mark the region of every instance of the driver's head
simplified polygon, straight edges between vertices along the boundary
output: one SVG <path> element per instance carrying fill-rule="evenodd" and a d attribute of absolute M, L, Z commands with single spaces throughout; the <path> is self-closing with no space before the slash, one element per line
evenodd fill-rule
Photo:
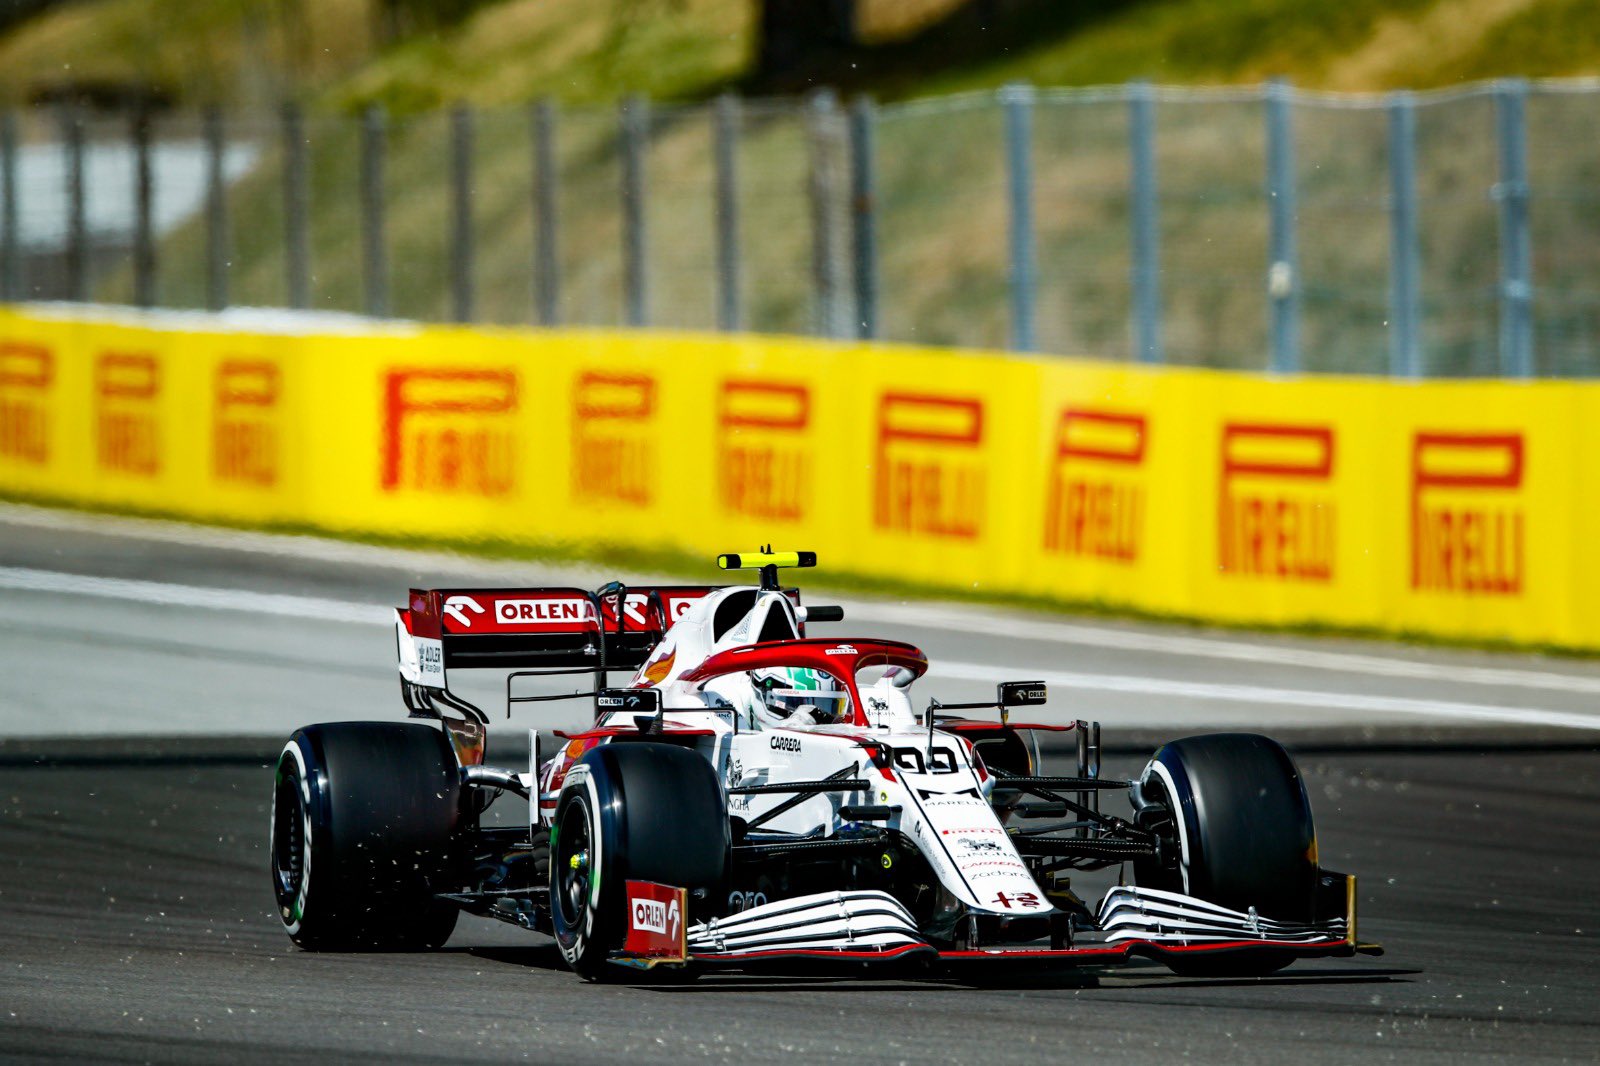
<path fill-rule="evenodd" d="M 798 667 L 781 667 L 752 671 L 750 677 L 759 699 L 758 712 L 767 724 L 779 724 L 791 721 L 795 724 L 826 724 L 838 721 L 846 713 L 847 695 L 837 679 L 824 671 Z"/>

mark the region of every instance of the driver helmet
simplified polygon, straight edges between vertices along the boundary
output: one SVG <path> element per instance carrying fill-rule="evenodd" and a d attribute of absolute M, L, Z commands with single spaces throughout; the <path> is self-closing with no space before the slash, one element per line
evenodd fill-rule
<path fill-rule="evenodd" d="M 757 712 L 766 725 L 786 724 L 795 725 L 836 723 L 846 713 L 848 697 L 843 687 L 834 676 L 824 671 L 800 667 L 777 667 L 751 671 L 750 678 L 758 699 Z"/>

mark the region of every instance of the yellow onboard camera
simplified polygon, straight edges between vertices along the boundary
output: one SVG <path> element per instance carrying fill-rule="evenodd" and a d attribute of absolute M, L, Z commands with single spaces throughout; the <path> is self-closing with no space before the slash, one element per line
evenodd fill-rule
<path fill-rule="evenodd" d="M 807 568 L 816 566 L 817 558 L 816 553 L 808 551 L 784 552 L 773 552 L 769 546 L 761 551 L 752 553 L 731 553 L 718 555 L 718 566 L 725 570 L 748 569 L 760 569 L 769 566 L 780 568 Z"/>

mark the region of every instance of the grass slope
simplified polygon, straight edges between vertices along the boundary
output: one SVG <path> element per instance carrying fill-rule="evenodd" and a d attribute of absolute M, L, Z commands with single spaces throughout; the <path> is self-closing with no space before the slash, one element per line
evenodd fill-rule
<path fill-rule="evenodd" d="M 0 99 L 18 103 L 43 89 L 76 83 L 151 84 L 185 101 L 260 105 L 289 94 L 345 109 L 376 100 L 406 112 L 456 101 L 501 105 L 548 94 L 570 103 L 607 102 L 636 91 L 661 99 L 695 99 L 732 87 L 755 92 L 794 91 L 825 83 L 894 99 L 1028 79 L 1044 85 L 1082 85 L 1148 78 L 1167 83 L 1240 83 L 1283 75 L 1303 86 L 1345 89 L 1424 87 L 1499 75 L 1555 76 L 1600 73 L 1600 26 L 1592 0 L 1002 0 L 859 0 L 860 46 L 817 58 L 807 70 L 779 80 L 754 77 L 755 0 L 494 0 L 453 30 L 413 37 L 379 54 L 371 38 L 370 0 L 79 0 L 27 21 L 0 39 Z"/>

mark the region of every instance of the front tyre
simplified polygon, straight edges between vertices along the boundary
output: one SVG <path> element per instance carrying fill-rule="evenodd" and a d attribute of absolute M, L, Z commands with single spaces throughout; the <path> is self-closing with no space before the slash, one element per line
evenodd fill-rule
<path fill-rule="evenodd" d="M 1312 921 L 1318 878 L 1315 832 L 1311 810 L 1297 767 L 1281 745 L 1267 737 L 1251 734 L 1212 734 L 1167 743 L 1156 752 L 1138 783 L 1142 798 L 1156 814 L 1154 826 L 1177 863 L 1161 868 L 1149 863 L 1136 865 L 1136 880 L 1142 886 L 1177 891 L 1241 912 L 1254 908 L 1262 917 L 1289 922 Z M 1168 963 L 1178 972 L 1189 975 L 1233 976 L 1271 972 L 1289 964 L 1293 956 L 1268 952 L 1252 952 L 1235 957 L 1199 958 Z"/>
<path fill-rule="evenodd" d="M 621 946 L 627 934 L 626 880 L 643 880 L 705 892 L 706 897 L 719 900 L 729 863 L 729 824 L 720 783 L 706 758 L 693 750 L 660 743 L 629 742 L 600 745 L 586 754 L 568 771 L 552 827 L 550 849 L 550 906 L 554 936 L 568 966 L 588 981 L 606 977 L 609 954 Z"/>
<path fill-rule="evenodd" d="M 273 888 L 278 914 L 291 941 L 307 950 L 415 950 L 441 946 L 455 927 L 458 909 L 434 899 L 435 884 L 447 865 L 451 841 L 460 813 L 459 770 L 441 730 L 418 724 L 352 722 L 309 726 L 293 734 L 280 756 L 274 778 L 270 851 Z"/>

